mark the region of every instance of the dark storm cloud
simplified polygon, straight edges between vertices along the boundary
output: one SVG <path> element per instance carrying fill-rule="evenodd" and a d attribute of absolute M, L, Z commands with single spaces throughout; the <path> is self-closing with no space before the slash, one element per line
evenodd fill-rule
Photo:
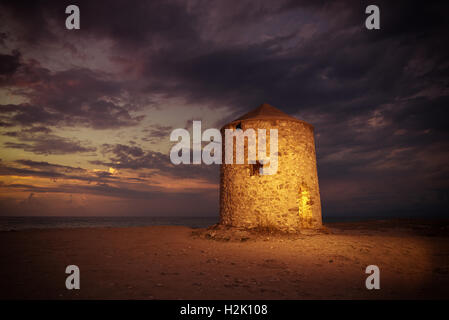
<path fill-rule="evenodd" d="M 9 165 L 5 164 L 0 161 L 0 175 L 9 176 L 9 175 L 20 176 L 46 178 L 52 179 L 54 182 L 60 181 L 59 185 L 52 187 L 45 187 L 25 184 L 21 184 L 9 183 L 11 184 L 0 183 L 0 188 L 10 188 L 33 193 L 63 193 L 72 194 L 83 193 L 122 198 L 131 199 L 173 198 L 174 195 L 165 194 L 160 188 L 147 186 L 146 190 L 140 190 L 132 189 L 122 182 L 130 181 L 145 180 L 136 178 L 124 179 L 119 180 L 108 172 L 104 171 L 98 171 L 93 175 L 83 168 L 60 165 L 41 161 L 36 161 L 21 159 Z M 181 197 L 197 193 L 197 196 L 204 191 L 186 190 L 185 192 L 175 193 Z M 88 182 L 88 185 L 84 185 L 69 183 L 68 180 L 76 180 Z M 123 150 L 123 146 L 116 148 Z"/>
<path fill-rule="evenodd" d="M 6 176 L 12 175 L 23 176 L 43 177 L 48 178 L 60 178 L 64 176 L 63 174 L 57 172 L 51 171 L 42 171 L 38 170 L 38 171 L 27 168 L 21 168 L 8 166 L 1 164 L 0 167 L 0 174 Z"/>
<path fill-rule="evenodd" d="M 46 155 L 55 154 L 64 154 L 87 153 L 96 151 L 95 147 L 83 145 L 82 142 L 71 139 L 49 134 L 46 134 L 45 131 L 39 131 L 45 129 L 44 127 L 34 127 L 20 132 L 6 132 L 4 135 L 16 138 L 18 142 L 7 141 L 2 144 L 6 148 L 20 149 L 37 154 L 42 154 Z M 38 128 L 38 132 L 44 132 L 44 133 L 35 134 L 36 128 Z"/>
<path fill-rule="evenodd" d="M 62 165 L 41 161 L 37 161 L 21 159 L 9 164 L 0 162 L 0 175 L 5 176 L 16 176 L 46 178 L 54 180 L 52 181 L 61 180 L 61 181 L 68 180 L 77 180 L 92 183 L 103 184 L 109 182 L 116 182 L 118 178 L 105 171 L 90 172 L 82 168 Z M 38 186 L 36 191 L 39 192 Z M 56 191 L 59 192 L 66 192 L 64 191 Z M 19 187 L 17 184 L 15 187 Z"/>
<path fill-rule="evenodd" d="M 141 131 L 145 134 L 144 135 L 141 139 L 143 141 L 149 141 L 147 142 L 155 143 L 162 140 L 163 139 L 168 139 L 172 130 L 173 130 L 173 127 L 156 124 L 149 128 L 146 128 Z"/>
<path fill-rule="evenodd" d="M 277 4 L 268 1 L 257 3 L 247 2 L 234 6 L 224 6 L 212 28 L 232 27 L 231 22 L 241 27 L 241 35 L 253 24 L 263 23 L 266 30 L 283 27 L 278 19 L 287 13 L 298 17 L 297 24 L 292 26 L 283 34 L 274 36 L 269 39 L 229 45 L 221 44 L 218 37 L 215 42 L 202 40 L 201 33 L 207 25 L 205 18 L 217 9 L 219 3 L 170 1 L 129 2 L 114 1 L 107 4 L 89 1 L 77 4 L 82 8 L 83 26 L 79 32 L 89 32 L 90 36 L 110 38 L 127 53 L 132 54 L 126 49 L 145 48 L 147 52 L 146 71 L 149 92 L 158 91 L 170 95 L 180 95 L 189 97 L 194 101 L 201 99 L 209 101 L 212 105 L 218 101 L 232 102 L 232 106 L 239 109 L 255 106 L 263 101 L 267 101 L 288 111 L 293 112 L 319 107 L 323 111 L 331 110 L 344 113 L 351 111 L 362 112 L 367 109 L 366 102 L 375 105 L 391 99 L 395 95 L 418 90 L 417 86 L 427 85 L 424 78 L 404 77 L 404 68 L 414 55 L 419 54 L 418 60 L 447 61 L 446 46 L 440 40 L 448 24 L 442 17 L 444 3 L 429 3 L 424 6 L 406 1 L 393 3 L 378 1 L 382 14 L 382 30 L 372 32 L 364 29 L 364 2 L 348 1 L 335 3 L 319 1 L 281 1 Z M 50 15 L 63 24 L 65 16 L 56 14 L 66 6 L 64 2 L 47 3 L 33 6 L 33 17 Z M 297 34 L 307 26 L 301 20 L 304 13 L 311 17 L 309 23 L 315 23 L 318 30 L 314 36 L 300 41 L 302 36 Z M 16 8 L 14 12 L 18 14 L 23 11 L 24 21 L 31 13 L 30 9 Z M 45 37 L 45 32 L 35 30 L 36 37 Z M 96 87 L 91 82 L 78 91 Z M 448 76 L 444 70 L 442 76 Z"/>
<path fill-rule="evenodd" d="M 35 126 L 37 127 L 26 128 L 28 129 L 23 129 L 20 131 L 27 133 L 32 133 L 30 134 L 37 133 L 43 133 L 48 134 L 52 132 L 53 131 L 49 128 L 41 126 Z"/>
<path fill-rule="evenodd" d="M 153 169 L 155 173 L 162 174 L 166 174 L 181 178 L 202 178 L 212 182 L 218 182 L 218 167 L 215 165 L 207 165 L 203 164 L 197 165 L 176 165 L 172 164 L 169 155 L 154 151 L 149 150 L 145 151 L 139 146 L 131 146 L 119 144 L 112 145 L 108 144 L 104 144 L 102 147 L 102 152 L 110 161 L 93 160 L 89 162 L 96 165 L 101 165 L 118 169 L 130 169 L 134 170 L 145 169 Z"/>
<path fill-rule="evenodd" d="M 80 144 L 67 139 L 55 138 L 47 138 L 44 140 L 36 140 L 29 144 L 21 143 L 5 142 L 4 145 L 7 148 L 22 149 L 25 151 L 31 152 L 37 154 L 43 154 L 47 155 L 52 154 L 67 154 L 85 152 L 91 152 L 96 150 L 96 148 L 89 148 L 81 146 Z"/>
<path fill-rule="evenodd" d="M 41 134 L 39 133 L 45 134 L 49 134 L 53 131 L 50 128 L 42 126 L 34 126 L 30 127 L 24 128 L 19 131 L 7 131 L 2 134 L 5 136 L 12 137 L 25 138 L 30 136 L 34 136 L 36 134 Z"/>
<path fill-rule="evenodd" d="M 32 185 L 20 184 L 6 184 L 1 187 L 19 189 L 26 192 L 39 193 L 62 193 L 75 194 L 79 193 L 84 194 L 84 193 L 105 196 L 109 196 L 121 198 L 138 199 L 150 199 L 159 196 L 163 193 L 157 190 L 147 191 L 142 191 L 121 187 L 116 187 L 103 183 L 96 183 L 98 184 L 85 186 L 67 185 L 60 185 L 56 187 L 41 187 Z"/>
<path fill-rule="evenodd" d="M 54 125 L 61 122 L 65 121 L 65 115 L 61 114 L 50 113 L 43 108 L 39 106 L 35 106 L 27 104 L 14 105 L 10 104 L 8 105 L 0 105 L 0 117 L 4 123 L 3 127 L 9 127 L 17 125 L 24 126 L 30 126 L 36 124 Z"/>
<path fill-rule="evenodd" d="M 100 37 L 116 39 L 122 44 L 135 48 L 145 45 L 153 45 L 160 41 L 164 41 L 168 38 L 187 43 L 197 36 L 195 25 L 196 16 L 194 12 L 188 12 L 188 3 L 181 1 L 96 1 L 80 0 L 75 4 L 81 8 L 82 16 L 82 28 L 78 31 L 84 36 L 94 35 Z M 17 31 L 24 40 L 33 43 L 41 41 L 58 41 L 54 32 L 54 25 L 50 24 L 54 22 L 58 25 L 65 26 L 65 8 L 74 2 L 68 1 L 33 1 L 27 4 L 14 1 L 2 1 L 3 8 L 20 22 Z M 49 21 L 50 17 L 53 21 Z"/>
<path fill-rule="evenodd" d="M 5 86 L 19 86 L 25 83 L 33 92 L 21 92 L 30 102 L 19 105 L 4 105 L 1 110 L 0 125 L 81 125 L 99 129 L 136 125 L 142 119 L 131 114 L 141 106 L 123 103 L 123 90 L 133 95 L 158 94 L 164 97 L 183 98 L 191 104 L 202 103 L 212 107 L 229 106 L 232 114 L 223 115 L 223 123 L 266 101 L 288 113 L 298 115 L 315 126 L 319 172 L 325 212 L 344 212 L 350 202 L 354 206 L 347 210 L 356 211 L 358 206 L 371 211 L 427 206 L 447 211 L 447 196 L 434 200 L 449 189 L 447 161 L 449 82 L 449 54 L 447 38 L 449 22 L 445 15 L 448 10 L 447 2 L 377 1 L 259 1 L 255 2 L 167 1 L 130 2 L 120 1 L 80 1 L 81 25 L 78 36 L 111 40 L 114 44 L 114 55 L 139 61 L 140 89 L 130 89 L 125 83 L 111 80 L 101 72 L 80 68 L 56 72 L 44 68 L 34 61 L 22 61 L 20 50 L 0 56 L 1 84 Z M 41 43 L 67 44 L 69 40 L 59 38 L 50 25 L 50 21 L 63 26 L 65 2 L 38 2 L 28 5 L 4 1 L 3 16 L 13 16 L 17 24 L 17 37 L 25 43 Z M 111 144 L 102 147 L 108 160 L 94 163 L 117 168 L 137 169 L 145 168 L 180 176 L 206 176 L 213 180 L 212 165 L 202 171 L 200 166 L 172 166 L 167 155 L 145 150 L 136 145 Z M 365 8 L 369 4 L 378 4 L 381 11 L 381 30 L 369 31 L 364 28 Z M 168 132 L 161 124 L 148 131 L 142 140 L 154 140 Z"/>
<path fill-rule="evenodd" d="M 8 175 L 31 176 L 43 177 L 52 178 L 67 178 L 65 177 L 75 178 L 77 175 L 79 180 L 86 180 L 82 176 L 88 173 L 85 169 L 68 166 L 59 165 L 46 162 L 21 159 L 14 162 L 13 165 L 8 165 L 0 162 L 1 175 Z"/>
<path fill-rule="evenodd" d="M 341 117 L 347 117 L 348 112 L 363 113 L 375 106 L 392 100 L 398 95 L 407 95 L 429 86 L 427 74 L 417 76 L 405 74 L 404 70 L 414 57 L 417 64 L 447 59 L 446 51 L 433 51 L 431 38 L 418 43 L 413 42 L 404 35 L 405 43 L 401 43 L 401 39 L 374 39 L 363 29 L 356 33 L 337 33 L 333 34 L 332 30 L 318 35 L 298 48 L 282 50 L 283 39 L 278 40 L 277 46 L 272 46 L 273 39 L 250 45 L 220 48 L 209 52 L 201 52 L 197 55 L 184 57 L 171 50 L 149 60 L 148 73 L 170 79 L 170 84 L 176 81 L 181 84 L 175 88 L 167 86 L 166 90 L 178 90 L 192 100 L 226 101 L 241 109 L 256 106 L 266 100 L 290 113 L 312 109 L 323 112 L 332 112 Z M 442 75 L 431 78 L 444 86 L 447 73 L 447 65 Z M 417 48 L 424 52 L 415 58 Z M 364 20 L 359 20 L 350 27 L 356 27 Z M 437 46 L 439 39 L 434 39 Z M 422 44 L 429 47 L 420 48 Z"/>
<path fill-rule="evenodd" d="M 19 52 L 16 51 L 11 55 L 0 54 L 0 77 L 7 76 L 15 73 L 19 66 L 20 66 L 20 61 L 19 63 L 20 56 Z"/>
<path fill-rule="evenodd" d="M 171 164 L 168 157 L 166 155 L 159 152 L 151 151 L 144 151 L 141 147 L 135 146 L 129 146 L 121 144 L 110 145 L 105 143 L 102 147 L 102 151 L 105 156 L 109 158 L 109 161 L 101 161 L 97 160 L 91 161 L 91 163 L 119 169 L 154 169 L 163 171 L 169 168 Z"/>
<path fill-rule="evenodd" d="M 29 103 L 0 105 L 1 118 L 6 124 L 27 126 L 36 124 L 76 126 L 76 125 L 102 129 L 136 125 L 144 116 L 132 116 L 129 111 L 137 108 L 131 102 L 121 103 L 121 96 L 126 90 L 116 81 L 107 79 L 106 75 L 86 69 L 77 68 L 64 71 L 54 72 L 42 67 L 35 61 L 24 62 L 0 82 L 4 87 L 14 87 L 12 92 L 28 99 Z"/>
<path fill-rule="evenodd" d="M 300 19 L 289 35 L 250 44 L 224 46 L 201 40 L 199 33 L 203 27 L 200 13 L 207 15 L 207 10 L 214 9 L 212 4 L 201 3 L 202 10 L 187 10 L 187 5 L 175 2 L 139 2 L 132 6 L 119 1 L 105 4 L 97 2 L 79 3 L 83 9 L 83 27 L 80 31 L 102 37 L 111 37 L 120 48 L 146 47 L 148 52 L 147 69 L 148 92 L 162 92 L 169 95 L 189 97 L 194 103 L 200 100 L 208 101 L 212 106 L 220 100 L 229 103 L 240 110 L 257 105 L 263 101 L 267 101 L 288 111 L 295 112 L 319 107 L 322 112 L 332 111 L 337 113 L 364 112 L 369 104 L 374 105 L 387 101 L 399 92 L 408 90 L 415 79 L 403 80 L 403 68 L 412 57 L 416 47 L 424 45 L 424 56 L 431 53 L 425 47 L 437 43 L 438 34 L 417 43 L 411 36 L 430 33 L 435 29 L 440 32 L 442 25 L 436 17 L 440 17 L 441 8 L 430 3 L 423 11 L 415 4 L 404 2 L 400 5 L 381 4 L 382 12 L 382 30 L 370 33 L 362 28 L 364 20 L 364 6 L 350 2 L 334 5 L 342 14 L 335 15 L 329 2 L 286 2 L 276 6 L 267 4 L 242 6 L 242 10 L 233 12 L 225 19 L 219 20 L 223 27 L 232 22 L 238 23 L 244 31 L 252 23 L 261 23 L 267 16 L 275 17 L 291 10 L 299 15 L 304 9 L 311 15 L 323 14 L 322 21 L 328 19 L 332 24 L 329 29 L 317 34 L 312 40 L 304 42 L 301 46 L 288 44 L 303 25 Z M 56 8 L 65 7 L 63 3 L 50 6 L 37 6 L 35 15 L 56 14 Z M 361 32 L 343 32 L 355 27 L 359 27 Z M 430 59 L 442 59 L 441 54 L 435 53 Z M 162 47 L 156 51 L 152 49 L 152 45 Z M 416 91 L 418 83 L 411 88 Z M 46 36 L 37 31 L 37 36 Z M 85 87 L 96 88 L 90 84 Z M 103 107 L 94 106 L 92 110 Z"/>
<path fill-rule="evenodd" d="M 43 161 L 37 161 L 21 159 L 14 162 L 31 168 L 36 169 L 54 172 L 65 173 L 73 173 L 75 172 L 80 173 L 84 173 L 87 171 L 86 170 L 78 167 L 74 167 L 56 164 L 50 163 Z"/>

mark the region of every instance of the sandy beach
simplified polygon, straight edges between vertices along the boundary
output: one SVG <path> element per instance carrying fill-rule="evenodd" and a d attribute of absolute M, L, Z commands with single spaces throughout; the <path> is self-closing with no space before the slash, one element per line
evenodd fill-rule
<path fill-rule="evenodd" d="M 262 235 L 228 239 L 209 239 L 195 229 L 175 226 L 160 226 L 125 228 L 91 228 L 32 230 L 0 232 L 0 299 L 406 299 L 449 299 L 449 221 L 430 221 L 394 220 L 359 223 L 339 223 L 327 224 L 328 233 L 291 236 Z M 65 289 L 65 267 L 73 264 L 79 267 L 81 275 L 81 290 L 69 290 Z M 366 290 L 365 285 L 365 267 L 373 264 L 380 268 L 380 290 Z"/>

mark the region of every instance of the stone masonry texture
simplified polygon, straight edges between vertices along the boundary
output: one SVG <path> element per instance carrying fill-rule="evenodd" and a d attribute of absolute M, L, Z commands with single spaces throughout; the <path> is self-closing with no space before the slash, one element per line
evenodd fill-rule
<path fill-rule="evenodd" d="M 257 135 L 257 129 L 267 129 L 267 154 L 269 155 L 270 136 L 269 129 L 278 129 L 278 172 L 272 175 L 260 175 L 258 169 L 261 164 L 249 164 L 247 160 L 248 143 L 245 138 L 245 164 L 239 164 L 222 164 L 220 168 L 220 224 L 248 229 L 275 230 L 286 232 L 294 232 L 307 228 L 318 228 L 322 226 L 320 193 L 319 189 L 313 128 L 310 124 L 292 117 L 273 107 L 264 104 L 252 112 L 222 127 L 222 136 L 225 137 L 225 129 L 233 129 L 240 128 L 245 131 L 250 128 L 254 129 Z M 223 156 L 226 149 L 223 143 Z M 234 142 L 234 161 L 235 159 L 235 140 Z"/>

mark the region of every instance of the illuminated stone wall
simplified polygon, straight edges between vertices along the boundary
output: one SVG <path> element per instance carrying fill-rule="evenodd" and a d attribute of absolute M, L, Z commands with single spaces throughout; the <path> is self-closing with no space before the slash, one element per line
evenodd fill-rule
<path fill-rule="evenodd" d="M 245 141 L 245 164 L 222 164 L 220 170 L 220 224 L 246 228 L 277 229 L 283 231 L 292 232 L 305 228 L 320 228 L 322 223 L 321 214 L 321 206 L 317 172 L 313 127 L 305 122 L 293 118 L 272 120 L 264 119 L 247 119 L 230 123 L 222 128 L 222 136 L 225 137 L 224 129 L 235 129 L 239 125 L 244 130 L 252 127 L 257 133 L 257 129 L 267 129 L 267 152 L 269 156 L 269 129 L 278 129 L 278 172 L 273 175 L 259 175 L 254 165 L 247 163 L 247 145 Z"/>

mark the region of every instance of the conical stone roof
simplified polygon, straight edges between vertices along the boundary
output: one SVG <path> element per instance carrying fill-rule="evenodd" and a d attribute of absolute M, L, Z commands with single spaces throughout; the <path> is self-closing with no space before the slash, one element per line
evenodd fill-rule
<path fill-rule="evenodd" d="M 239 121 L 248 120 L 258 120 L 256 119 L 265 120 L 285 120 L 296 121 L 301 122 L 313 128 L 313 126 L 306 122 L 289 115 L 282 111 L 266 103 L 263 103 L 258 107 L 251 111 L 232 121 L 231 124 Z"/>

